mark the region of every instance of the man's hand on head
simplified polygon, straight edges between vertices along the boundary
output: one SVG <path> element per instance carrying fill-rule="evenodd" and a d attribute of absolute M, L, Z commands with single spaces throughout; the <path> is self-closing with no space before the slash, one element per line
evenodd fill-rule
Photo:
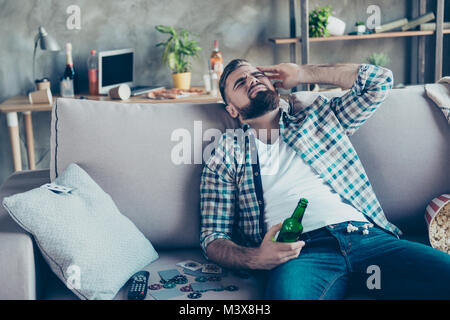
<path fill-rule="evenodd" d="M 257 67 L 257 69 L 264 73 L 269 79 L 275 81 L 274 86 L 277 88 L 282 88 L 287 90 L 297 86 L 300 82 L 301 71 L 301 67 L 299 65 L 292 63 L 283 63 L 273 66 L 268 66 L 262 67 L 264 66 Z"/>
<path fill-rule="evenodd" d="M 290 89 L 302 84 L 328 84 L 337 86 L 346 89 L 350 89 L 356 80 L 360 64 L 348 63 L 316 65 L 312 65 L 308 64 L 298 65 L 291 63 L 282 63 L 274 66 L 262 67 L 257 67 L 257 69 L 264 73 L 270 80 L 277 81 L 274 85 L 277 88 Z"/>

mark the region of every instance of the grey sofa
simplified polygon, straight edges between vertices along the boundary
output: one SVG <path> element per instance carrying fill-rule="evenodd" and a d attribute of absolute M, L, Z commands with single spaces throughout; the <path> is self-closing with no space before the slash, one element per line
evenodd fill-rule
<path fill-rule="evenodd" d="M 71 162 L 79 163 L 103 189 L 110 194 L 123 214 L 129 217 L 152 243 L 160 255 L 159 259 L 147 267 L 151 275 L 150 283 L 159 282 L 157 271 L 176 267 L 177 262 L 188 259 L 205 262 L 199 246 L 199 190 L 200 176 L 204 161 L 202 151 L 210 151 L 212 136 L 217 136 L 227 128 L 237 128 L 239 123 L 229 117 L 221 104 L 155 104 L 143 105 L 58 99 L 52 113 L 51 160 L 50 170 L 25 171 L 13 174 L 0 188 L 0 201 L 6 196 L 29 190 L 49 182 Z M 422 85 L 404 89 L 395 89 L 379 109 L 351 138 L 388 219 L 403 230 L 406 238 L 428 244 L 424 214 L 426 205 L 433 197 L 450 192 L 450 172 L 448 164 L 450 157 L 450 127 L 441 113 L 426 96 Z M 77 299 L 74 295 L 52 274 L 31 237 L 10 219 L 2 206 L 0 212 L 0 299 Z M 257 272 L 246 280 L 231 273 L 223 279 L 223 284 L 236 284 L 241 290 L 234 292 L 206 292 L 203 299 L 263 299 L 264 272 Z M 318 93 L 297 93 L 306 104 Z M 126 286 L 117 294 L 116 299 L 126 299 Z M 356 292 L 349 292 L 349 298 L 355 297 Z M 329 97 L 340 93 L 323 93 Z M 177 299 L 187 299 L 185 294 Z"/>

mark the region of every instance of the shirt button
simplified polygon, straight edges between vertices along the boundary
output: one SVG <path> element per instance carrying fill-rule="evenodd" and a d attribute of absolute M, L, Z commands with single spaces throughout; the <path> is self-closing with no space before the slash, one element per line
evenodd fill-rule
<path fill-rule="evenodd" d="M 262 201 L 260 199 L 258 202 L 259 205 L 262 205 Z"/>
<path fill-rule="evenodd" d="M 260 174 L 257 172 L 255 172 L 254 175 L 257 176 Z"/>

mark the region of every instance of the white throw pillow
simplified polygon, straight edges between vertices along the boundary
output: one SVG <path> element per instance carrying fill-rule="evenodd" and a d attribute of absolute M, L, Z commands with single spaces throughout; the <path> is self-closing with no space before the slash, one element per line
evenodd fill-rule
<path fill-rule="evenodd" d="M 3 200 L 3 205 L 14 220 L 28 232 L 32 234 L 44 257 L 55 274 L 81 299 L 113 299 L 121 288 L 132 275 L 157 259 L 158 255 L 150 242 L 127 217 L 121 214 L 110 196 L 101 189 L 82 168 L 75 164 L 70 164 L 64 172 L 50 184 L 19 194 L 8 197 Z"/>

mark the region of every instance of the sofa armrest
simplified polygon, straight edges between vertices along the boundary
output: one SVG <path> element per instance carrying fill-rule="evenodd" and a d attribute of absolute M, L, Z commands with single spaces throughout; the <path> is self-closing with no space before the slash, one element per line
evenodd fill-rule
<path fill-rule="evenodd" d="M 0 219 L 0 300 L 7 299 L 16 299 L 21 300 L 36 299 L 36 272 L 35 257 L 33 243 L 31 236 L 17 226 L 13 220 L 3 215 Z"/>
<path fill-rule="evenodd" d="M 17 193 L 25 192 L 49 182 L 49 170 L 39 170 L 35 171 L 27 171 L 16 173 L 10 176 L 0 189 L 0 300 L 5 299 L 25 300 L 38 298 L 38 294 L 40 290 L 40 284 L 44 282 L 44 276 L 41 271 L 46 268 L 42 264 L 43 260 L 35 245 L 31 235 L 21 228 L 8 214 L 1 204 L 4 198 Z"/>

